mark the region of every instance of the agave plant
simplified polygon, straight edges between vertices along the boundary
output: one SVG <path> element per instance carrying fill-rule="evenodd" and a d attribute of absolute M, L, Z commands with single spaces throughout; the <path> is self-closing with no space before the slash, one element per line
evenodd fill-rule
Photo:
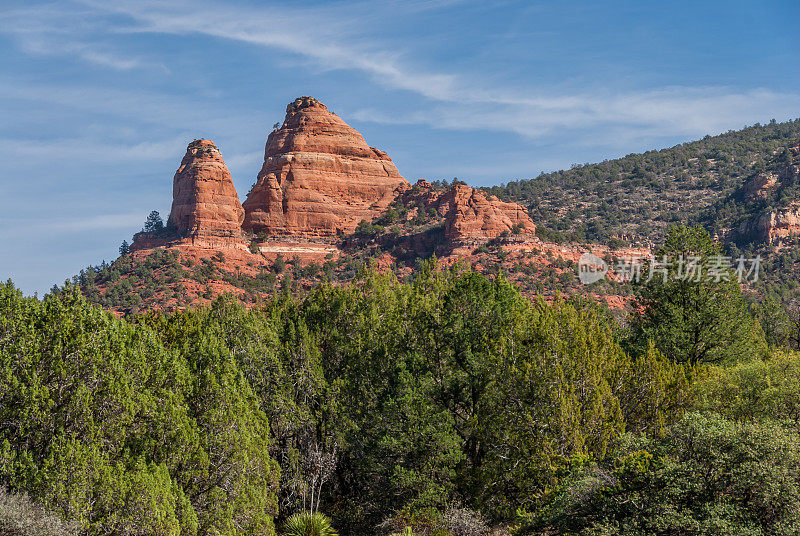
<path fill-rule="evenodd" d="M 318 512 L 304 512 L 295 514 L 286 520 L 283 526 L 283 536 L 339 536 L 331 524 L 331 520 L 323 514 Z"/>

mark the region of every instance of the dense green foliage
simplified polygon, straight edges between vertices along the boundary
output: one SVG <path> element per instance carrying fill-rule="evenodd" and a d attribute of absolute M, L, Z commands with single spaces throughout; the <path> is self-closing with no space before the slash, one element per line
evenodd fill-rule
<path fill-rule="evenodd" d="M 614 455 L 598 463 L 581 464 L 574 469 L 548 507 L 535 519 L 527 519 L 519 534 L 537 533 L 545 527 L 553 527 L 560 534 L 640 536 L 665 535 L 794 535 L 800 533 L 800 436 L 771 422 L 737 423 L 716 415 L 692 413 L 671 427 L 663 438 L 649 439 L 624 435 L 615 447 Z"/>
<path fill-rule="evenodd" d="M 248 311 L 232 299 L 218 299 L 212 306 L 166 316 L 152 313 L 125 322 L 91 307 L 74 289 L 66 288 L 40 302 L 24 298 L 8 284 L 2 287 L 0 338 L 4 382 L 0 397 L 0 478 L 14 489 L 24 489 L 47 505 L 78 520 L 89 532 L 215 533 L 245 534 L 271 530 L 272 516 L 319 508 L 333 515 L 342 531 L 369 531 L 392 514 L 463 503 L 495 519 L 510 518 L 518 507 L 535 508 L 577 457 L 603 457 L 614 440 L 627 430 L 656 433 L 680 416 L 688 386 L 684 367 L 670 364 L 654 348 L 632 357 L 620 349 L 604 311 L 585 303 L 548 305 L 523 298 L 503 277 L 491 279 L 457 268 L 441 272 L 428 262 L 411 284 L 401 284 L 391 275 L 366 274 L 355 284 L 343 287 L 324 285 L 301 300 L 285 294 L 261 309 Z"/>
<path fill-rule="evenodd" d="M 660 241 L 669 226 L 682 222 L 692 224 L 703 223 L 712 230 L 737 222 L 750 208 L 740 196 L 734 195 L 748 178 L 766 170 L 773 164 L 773 152 L 782 150 L 800 139 L 800 118 L 793 121 L 754 126 L 657 151 L 649 151 L 595 164 L 573 165 L 570 169 L 543 174 L 533 179 L 513 181 L 487 190 L 502 198 L 516 201 L 527 207 L 537 225 L 537 234 L 548 240 L 597 241 L 614 244 L 626 242 L 649 244 Z M 790 188 L 776 193 L 777 199 L 793 195 Z"/>
<path fill-rule="evenodd" d="M 490 524 L 517 521 L 517 534 L 790 534 L 797 530 L 800 501 L 799 356 L 767 349 L 737 287 L 713 280 L 689 289 L 656 280 L 638 289 L 641 306 L 630 327 L 620 326 L 607 310 L 581 299 L 527 300 L 501 273 L 490 278 L 457 266 L 443 270 L 432 261 L 422 263 L 407 282 L 366 269 L 350 285 L 323 284 L 297 296 L 287 290 L 251 310 L 233 297 L 223 297 L 206 306 L 169 314 L 151 312 L 119 319 L 94 307 L 69 284 L 41 300 L 25 298 L 9 283 L 0 287 L 0 483 L 77 522 L 85 534 L 272 534 L 276 526 L 286 533 L 398 534 L 434 536 L 484 536 Z M 672 230 L 663 250 L 714 256 L 718 251 L 703 229 L 680 227 Z M 705 354 L 686 333 L 703 332 Z"/>
<path fill-rule="evenodd" d="M 159 534 L 202 534 L 270 531 L 276 507 L 277 469 L 268 454 L 269 429 L 252 391 L 231 357 L 218 342 L 208 337 L 200 347 L 184 352 L 168 352 L 151 330 L 140 328 L 92 307 L 72 288 L 41 301 L 24 298 L 9 284 L 0 286 L 0 458 L 1 483 L 27 491 L 38 500 L 75 520 L 92 533 Z"/>
<path fill-rule="evenodd" d="M 800 432 L 800 359 L 794 354 L 776 352 L 767 360 L 758 360 L 748 363 L 739 364 L 729 368 L 711 368 L 692 388 L 692 397 L 697 408 L 709 411 L 715 411 L 731 419 L 739 421 L 754 421 L 773 420 L 794 428 Z"/>
<path fill-rule="evenodd" d="M 502 276 L 493 280 L 471 273 L 438 273 L 426 267 L 412 285 L 398 285 L 389 278 L 372 276 L 355 288 L 325 288 L 306 301 L 309 325 L 317 332 L 328 379 L 340 385 L 342 464 L 354 470 L 340 482 L 339 495 L 352 498 L 362 522 L 375 523 L 388 512 L 405 507 L 441 507 L 451 500 L 459 500 L 499 517 L 510 515 L 517 507 L 535 505 L 538 496 L 557 482 L 559 473 L 572 456 L 604 453 L 610 441 L 627 427 L 647 428 L 640 406 L 666 407 L 679 397 L 683 369 L 666 364 L 657 352 L 647 352 L 634 360 L 621 351 L 603 317 L 593 306 L 578 308 L 562 302 L 552 307 L 524 299 Z M 640 375 L 653 378 L 653 391 L 643 392 L 635 387 Z"/>

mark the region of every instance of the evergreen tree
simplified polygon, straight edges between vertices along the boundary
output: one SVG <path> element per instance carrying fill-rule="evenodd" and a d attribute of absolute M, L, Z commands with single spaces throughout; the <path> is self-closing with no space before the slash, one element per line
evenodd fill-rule
<path fill-rule="evenodd" d="M 125 240 L 124 239 L 119 248 L 119 252 L 120 256 L 124 256 L 129 254 L 130 252 L 130 247 L 127 241 Z"/>
<path fill-rule="evenodd" d="M 718 246 L 703 227 L 676 226 L 671 228 L 663 246 L 656 251 L 653 261 L 647 266 L 637 287 L 629 344 L 638 354 L 647 349 L 648 340 L 652 340 L 658 350 L 675 362 L 692 364 L 742 361 L 762 356 L 765 350 L 763 335 L 749 313 L 738 281 Z"/>
<path fill-rule="evenodd" d="M 146 219 L 143 229 L 143 232 L 152 233 L 157 233 L 161 232 L 164 228 L 164 224 L 159 212 L 154 210 L 150 212 L 150 213 Z"/>

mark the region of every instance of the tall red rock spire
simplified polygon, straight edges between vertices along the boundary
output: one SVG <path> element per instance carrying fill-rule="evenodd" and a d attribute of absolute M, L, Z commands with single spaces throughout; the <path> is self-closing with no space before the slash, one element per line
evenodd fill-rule
<path fill-rule="evenodd" d="M 359 133 L 313 97 L 300 97 L 288 105 L 284 124 L 269 135 L 265 149 L 265 160 L 256 182 L 243 205 L 245 210 L 244 229 L 273 235 L 328 236 L 352 232 L 361 220 L 373 218 L 386 208 L 398 194 L 410 187 L 386 153 L 370 147 Z"/>
<path fill-rule="evenodd" d="M 241 239 L 241 224 L 244 218 L 244 211 L 241 205 L 229 171 L 219 151 L 212 141 L 200 139 L 194 141 L 188 145 L 186 153 L 173 179 L 173 199 L 169 222 L 176 227 L 180 236 L 205 239 Z"/>

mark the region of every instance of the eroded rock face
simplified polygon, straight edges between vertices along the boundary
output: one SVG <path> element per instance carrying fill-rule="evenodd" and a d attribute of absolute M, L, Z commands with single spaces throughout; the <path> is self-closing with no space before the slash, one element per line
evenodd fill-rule
<path fill-rule="evenodd" d="M 452 241 L 495 239 L 504 232 L 525 235 L 535 235 L 535 225 L 524 207 L 516 203 L 502 201 L 495 196 L 488 196 L 482 191 L 463 184 L 456 184 L 442 190 L 434 190 L 428 181 L 420 178 L 413 188 L 404 193 L 404 199 L 407 205 L 422 206 L 436 211 L 444 220 L 446 237 Z M 415 207 L 409 217 L 417 216 Z"/>
<path fill-rule="evenodd" d="M 516 203 L 503 202 L 495 196 L 487 196 L 481 191 L 466 185 L 455 185 L 443 193 L 437 201 L 439 211 L 445 218 L 445 226 L 446 236 L 452 240 L 477 239 L 489 239 L 494 238 L 507 231 L 531 235 L 535 233 L 535 225 L 525 209 Z"/>
<path fill-rule="evenodd" d="M 241 225 L 244 218 L 244 212 L 231 178 L 231 175 L 218 149 L 211 140 L 196 140 L 189 144 L 187 151 L 173 179 L 173 201 L 169 220 L 181 237 L 237 240 L 241 238 Z"/>
<path fill-rule="evenodd" d="M 313 97 L 301 97 L 288 105 L 284 124 L 269 135 L 265 149 L 265 160 L 256 182 L 243 205 L 245 210 L 244 229 L 255 232 L 265 232 L 270 235 L 319 236 L 332 236 L 353 232 L 360 221 L 373 219 L 390 204 L 398 194 L 409 188 L 409 184 L 400 174 L 390 158 L 383 152 L 368 146 L 361 135 Z"/>
<path fill-rule="evenodd" d="M 768 173 L 761 173 L 743 185 L 743 193 L 748 200 L 765 199 L 769 196 L 779 183 L 779 175 L 773 172 Z"/>
<path fill-rule="evenodd" d="M 771 244 L 781 245 L 784 239 L 794 236 L 800 236 L 800 203 L 795 202 L 786 207 L 763 213 L 759 216 L 742 224 L 738 231 L 741 236 L 754 236 L 758 239 Z"/>
<path fill-rule="evenodd" d="M 762 241 L 780 246 L 789 237 L 800 236 L 800 201 L 795 200 L 786 206 L 763 212 L 743 222 L 733 234 Z M 744 185 L 742 190 L 745 198 L 751 201 L 762 199 L 766 199 L 780 188 L 796 184 L 800 178 L 800 167 L 795 160 L 778 170 L 759 174 L 752 178 Z M 794 160 L 800 153 L 800 144 L 789 147 Z"/>

